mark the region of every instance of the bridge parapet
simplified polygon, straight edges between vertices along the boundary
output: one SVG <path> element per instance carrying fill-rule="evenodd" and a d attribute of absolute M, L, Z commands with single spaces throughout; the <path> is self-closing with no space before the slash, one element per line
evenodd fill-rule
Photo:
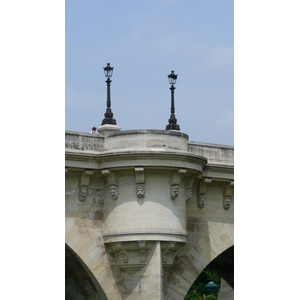
<path fill-rule="evenodd" d="M 84 133 L 77 132 L 71 131 L 65 131 L 65 147 L 66 151 L 72 151 L 76 152 L 80 151 L 81 152 L 85 151 L 96 152 L 100 152 L 104 150 L 104 137 L 101 136 L 96 134 Z"/>
<path fill-rule="evenodd" d="M 213 164 L 230 166 L 234 165 L 234 146 L 188 141 L 188 135 L 181 132 L 156 130 L 128 130 L 126 131 L 111 132 L 104 134 L 94 134 L 70 131 L 65 131 L 65 147 L 66 151 L 77 151 L 89 153 L 108 151 L 118 151 L 128 149 L 150 149 L 153 151 L 157 151 L 161 150 L 166 151 L 186 151 L 206 158 L 209 164 Z"/>
<path fill-rule="evenodd" d="M 205 143 L 195 142 L 190 141 L 188 144 L 188 151 L 192 153 L 206 157 L 208 161 L 208 164 L 224 165 L 229 166 L 234 166 L 234 147 L 232 146 L 216 144 Z"/>

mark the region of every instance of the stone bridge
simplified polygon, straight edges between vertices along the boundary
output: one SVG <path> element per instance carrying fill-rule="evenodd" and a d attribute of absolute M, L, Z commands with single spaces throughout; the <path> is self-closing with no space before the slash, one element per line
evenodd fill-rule
<path fill-rule="evenodd" d="M 121 131 L 117 125 L 104 125 L 98 128 L 99 134 L 82 133 L 65 131 L 65 196 L 66 212 L 65 231 L 66 253 L 66 295 L 72 299 L 107 299 L 111 300 L 124 299 L 183 299 L 194 281 L 205 267 L 209 266 L 222 276 L 222 281 L 233 288 L 234 202 L 233 186 L 234 182 L 234 150 L 232 146 L 228 146 L 188 141 L 188 135 L 180 131 L 152 130 L 135 130 Z"/>

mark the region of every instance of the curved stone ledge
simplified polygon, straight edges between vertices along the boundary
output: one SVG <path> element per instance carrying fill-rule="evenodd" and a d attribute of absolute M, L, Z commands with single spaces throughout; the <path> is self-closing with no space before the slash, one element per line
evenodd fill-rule
<path fill-rule="evenodd" d="M 202 168 L 206 163 L 207 161 L 205 157 L 198 156 L 187 152 L 183 153 L 166 152 L 146 151 L 137 151 L 134 150 L 130 151 L 120 151 L 117 153 L 110 152 L 106 152 L 102 154 L 96 156 L 95 159 L 99 161 L 99 169 L 114 168 L 120 168 L 136 166 L 152 167 L 175 168 L 182 168 L 191 169 L 202 173 Z"/>
<path fill-rule="evenodd" d="M 66 167 L 76 167 L 78 168 L 99 170 L 104 169 L 109 169 L 132 168 L 138 166 L 157 168 L 183 168 L 202 173 L 203 168 L 207 162 L 206 158 L 186 152 L 182 153 L 176 152 L 165 152 L 151 151 L 147 150 L 143 151 L 140 148 L 138 151 L 132 150 L 133 151 L 104 152 L 100 154 L 75 153 L 66 150 Z"/>
<path fill-rule="evenodd" d="M 186 243 L 187 239 L 187 232 L 159 232 L 161 231 L 153 232 L 134 232 L 126 231 L 128 232 L 118 233 L 117 232 L 103 233 L 104 244 L 105 243 L 125 242 L 138 241 L 171 241 L 175 242 Z"/>

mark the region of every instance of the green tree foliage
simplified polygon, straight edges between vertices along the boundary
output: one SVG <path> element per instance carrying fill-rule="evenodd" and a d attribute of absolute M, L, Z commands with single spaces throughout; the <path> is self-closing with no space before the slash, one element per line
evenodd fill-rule
<path fill-rule="evenodd" d="M 205 285 L 211 281 L 218 285 L 218 286 L 220 290 L 221 278 L 217 273 L 205 268 L 197 278 L 192 285 L 184 299 L 185 300 L 204 300 L 203 295 L 202 291 L 203 291 Z M 211 294 L 206 294 L 206 300 L 217 300 L 218 298 L 218 293 L 209 293 Z"/>
<path fill-rule="evenodd" d="M 212 294 L 208 295 L 205 297 L 205 300 L 218 300 L 218 297 L 216 295 Z"/>

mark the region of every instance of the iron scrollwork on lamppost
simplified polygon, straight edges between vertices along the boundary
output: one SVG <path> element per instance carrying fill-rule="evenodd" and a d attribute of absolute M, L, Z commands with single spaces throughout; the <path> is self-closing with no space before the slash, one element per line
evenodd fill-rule
<path fill-rule="evenodd" d="M 171 72 L 168 76 L 169 82 L 171 85 L 170 89 L 171 91 L 171 113 L 169 121 L 169 123 L 166 127 L 166 130 L 180 130 L 180 126 L 177 124 L 177 120 L 175 116 L 175 112 L 174 97 L 174 91 L 175 89 L 174 84 L 176 84 L 176 82 L 178 74 L 176 76 L 173 70 Z"/>
<path fill-rule="evenodd" d="M 107 63 L 107 66 L 103 68 L 104 70 L 105 77 L 107 77 L 106 84 L 107 82 L 107 107 L 105 115 L 104 113 L 105 118 L 102 120 L 102 124 L 101 125 L 109 124 L 116 125 L 116 121 L 113 117 L 113 114 L 111 110 L 111 106 L 110 91 L 110 83 L 113 81 L 109 80 L 113 73 L 113 67 L 110 66 L 110 63 Z"/>

